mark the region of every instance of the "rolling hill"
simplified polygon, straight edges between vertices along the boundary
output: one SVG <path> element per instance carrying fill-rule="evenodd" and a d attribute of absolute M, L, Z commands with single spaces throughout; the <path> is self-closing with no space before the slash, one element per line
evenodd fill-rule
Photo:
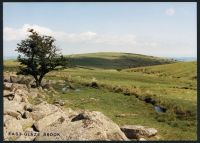
<path fill-rule="evenodd" d="M 122 69 L 138 67 L 145 66 L 159 65 L 164 64 L 173 63 L 176 61 L 169 59 L 156 57 L 143 55 L 138 54 L 126 53 L 121 53 L 105 52 L 102 52 L 98 53 L 80 54 L 69 55 L 71 56 L 65 56 L 71 59 L 70 60 L 73 67 L 74 66 L 92 68 L 112 69 Z"/>
<path fill-rule="evenodd" d="M 182 78 L 193 79 L 197 79 L 197 62 L 195 61 L 191 62 L 179 62 L 170 64 L 160 65 L 153 66 L 149 67 L 141 67 L 137 68 L 127 69 L 124 71 L 133 72 L 141 72 L 147 74 L 152 74 L 160 76 L 171 77 L 169 76 L 176 78 Z"/>

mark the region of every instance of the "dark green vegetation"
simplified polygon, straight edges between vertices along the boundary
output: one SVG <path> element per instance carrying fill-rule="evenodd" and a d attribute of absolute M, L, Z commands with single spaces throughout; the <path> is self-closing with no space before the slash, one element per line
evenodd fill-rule
<path fill-rule="evenodd" d="M 58 49 L 55 45 L 55 40 L 53 37 L 40 35 L 32 29 L 31 29 L 27 31 L 31 33 L 25 40 L 23 40 L 17 44 L 17 46 L 16 50 L 19 54 L 18 58 L 17 59 L 21 66 L 19 68 L 19 72 L 18 70 L 17 74 L 28 75 L 30 75 L 34 77 L 36 84 L 37 87 L 41 86 L 41 82 L 44 76 L 49 72 L 56 69 L 59 66 L 65 66 L 65 60 L 63 56 L 59 53 L 58 54 Z"/>
<path fill-rule="evenodd" d="M 70 57 L 70 59 L 72 66 L 76 66 L 88 68 L 93 68 L 112 69 L 116 69 L 121 70 L 121 69 L 137 67 L 146 66 L 157 65 L 169 63 L 173 63 L 174 61 L 170 59 L 167 59 L 149 56 L 137 54 L 125 53 L 105 53 L 101 52 L 103 53 L 96 53 L 84 54 L 80 54 L 68 56 L 65 57 Z"/>
<path fill-rule="evenodd" d="M 60 93 L 54 97 L 50 95 L 47 99 L 50 103 L 59 98 L 67 100 L 66 107 L 71 107 L 77 109 L 85 109 L 101 111 L 119 125 L 132 124 L 137 124 L 144 125 L 158 129 L 160 140 L 196 140 L 197 136 L 197 126 L 196 128 L 197 121 L 196 117 L 197 113 L 197 82 L 196 78 L 197 74 L 197 62 L 177 62 L 175 63 L 126 69 L 120 70 L 113 69 L 95 68 L 90 67 L 88 68 L 74 67 L 63 70 L 51 72 L 47 74 L 46 79 L 60 80 L 66 80 L 71 82 L 76 89 L 80 89 L 80 91 L 72 90 L 63 94 L 61 90 L 63 85 L 54 85 L 54 88 Z M 11 61 L 6 61 L 4 66 L 6 70 L 12 70 L 15 66 Z M 154 109 L 154 105 L 160 106 L 166 109 L 166 112 L 162 113 L 157 113 Z"/>

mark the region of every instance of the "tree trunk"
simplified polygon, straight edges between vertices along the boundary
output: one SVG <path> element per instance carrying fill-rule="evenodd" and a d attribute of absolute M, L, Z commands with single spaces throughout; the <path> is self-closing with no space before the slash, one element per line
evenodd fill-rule
<path fill-rule="evenodd" d="M 36 87 L 39 87 L 41 83 L 40 84 L 38 79 L 35 79 L 36 85 Z"/>
<path fill-rule="evenodd" d="M 39 78 L 38 82 L 39 86 L 37 87 L 41 86 L 42 80 L 44 76 L 44 74 L 42 74 Z"/>
<path fill-rule="evenodd" d="M 40 87 L 41 85 L 42 80 L 44 76 L 44 74 L 42 74 L 39 78 L 39 80 L 37 76 L 34 76 L 36 84 L 36 87 Z"/>

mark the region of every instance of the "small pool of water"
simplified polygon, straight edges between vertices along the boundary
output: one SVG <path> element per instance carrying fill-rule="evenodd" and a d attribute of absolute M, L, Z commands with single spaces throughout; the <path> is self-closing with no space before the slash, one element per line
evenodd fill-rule
<path fill-rule="evenodd" d="M 154 106 L 155 111 L 159 113 L 161 112 L 162 113 L 167 111 L 159 106 Z"/>

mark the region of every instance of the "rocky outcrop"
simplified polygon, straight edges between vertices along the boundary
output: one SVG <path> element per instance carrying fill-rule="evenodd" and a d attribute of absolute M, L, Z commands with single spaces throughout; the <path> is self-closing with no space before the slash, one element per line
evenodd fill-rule
<path fill-rule="evenodd" d="M 120 141 L 129 140 L 120 129 L 119 126 L 112 121 L 107 117 L 100 112 L 94 111 L 83 111 L 85 112 L 81 113 L 74 117 L 69 121 L 65 121 L 65 122 L 50 126 L 41 131 L 46 132 L 52 132 L 52 130 L 55 134 L 59 134 L 59 136 L 40 136 L 36 137 L 35 141 L 60 140 L 105 140 L 107 141 L 116 140 Z"/>
<path fill-rule="evenodd" d="M 44 117 L 44 118 L 41 119 L 34 123 L 34 127 L 35 127 L 37 131 L 41 131 L 47 127 L 48 126 L 60 119 L 63 119 L 64 121 L 64 117 L 63 117 L 61 112 L 56 112 L 54 113 L 49 115 Z"/>
<path fill-rule="evenodd" d="M 38 93 L 36 89 L 31 89 L 29 92 L 24 84 L 19 84 L 18 80 L 12 76 L 11 81 L 18 82 L 18 83 L 4 83 L 4 88 L 4 140 L 15 140 L 19 141 L 44 140 L 129 140 L 120 129 L 118 125 L 111 121 L 110 119 L 99 112 L 81 111 L 75 111 L 69 108 L 61 109 L 60 106 L 64 106 L 65 102 L 61 100 L 55 101 L 55 104 L 59 104 L 59 106 L 53 105 L 43 101 L 39 104 L 33 105 L 28 102 L 28 97 L 35 98 L 43 98 L 44 95 L 37 96 L 42 93 Z M 46 136 L 43 134 L 59 134 L 59 136 Z M 27 134 L 39 134 L 36 136 L 27 136 Z M 26 102 L 23 101 L 26 99 Z"/>
<path fill-rule="evenodd" d="M 126 125 L 122 127 L 121 128 L 121 129 L 129 139 L 135 139 L 148 138 L 156 135 L 158 131 L 156 129 L 152 128 L 148 128 L 143 126 L 137 125 Z"/>
<path fill-rule="evenodd" d="M 13 83 L 4 82 L 4 93 L 3 97 L 4 101 L 4 140 L 11 141 L 9 140 L 24 141 L 40 141 L 55 140 L 59 141 L 76 140 L 82 141 L 87 140 L 92 140 L 119 141 L 123 141 L 130 140 L 127 138 L 133 138 L 128 135 L 132 135 L 133 130 L 133 127 L 127 126 L 121 128 L 115 123 L 110 119 L 100 112 L 96 111 L 76 110 L 76 111 L 69 108 L 62 108 L 66 101 L 60 100 L 55 101 L 56 105 L 50 104 L 43 100 L 45 96 L 43 89 L 29 88 L 20 80 L 19 80 L 14 76 L 9 80 L 18 83 Z M 155 130 L 151 129 L 146 130 L 142 129 L 143 130 L 139 132 L 139 136 L 151 136 L 155 134 Z M 28 102 L 28 98 L 32 99 L 37 98 L 41 100 L 41 103 L 34 105 Z M 25 78 L 22 79 L 25 80 Z"/>

